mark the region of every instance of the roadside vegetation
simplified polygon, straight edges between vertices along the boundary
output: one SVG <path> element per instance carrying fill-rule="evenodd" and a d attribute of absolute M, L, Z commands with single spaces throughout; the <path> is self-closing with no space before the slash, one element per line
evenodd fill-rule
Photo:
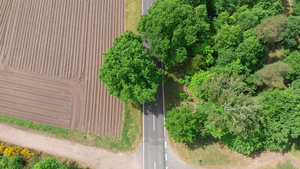
<path fill-rule="evenodd" d="M 247 156 L 268 151 L 277 151 L 281 152 L 289 150 L 299 141 L 300 131 L 300 73 L 300 38 L 300 24 L 299 1 L 271 0 L 217 0 L 213 1 L 203 0 L 161 0 L 154 3 L 148 10 L 148 14 L 142 15 L 137 28 L 140 38 L 150 46 L 149 50 L 136 44 L 128 46 L 116 43 L 105 55 L 109 58 L 114 56 L 112 50 L 119 54 L 119 58 L 131 56 L 125 62 L 107 59 L 103 61 L 108 65 L 118 63 L 118 67 L 111 67 L 111 72 L 117 72 L 123 69 L 129 72 L 123 73 L 106 73 L 105 66 L 100 71 L 100 79 L 106 83 L 110 92 L 120 98 L 125 102 L 129 100 L 142 103 L 148 101 L 153 101 L 157 86 L 161 83 L 158 70 L 143 65 L 152 56 L 165 63 L 167 111 L 165 125 L 171 138 L 176 142 L 192 146 L 194 142 L 216 143 Z M 144 62 L 140 60 L 140 55 L 144 55 Z M 299 146 L 294 146 L 295 151 L 299 151 Z M 141 41 L 130 41 L 130 43 L 141 43 Z M 178 88 L 177 93 L 170 89 Z M 138 69 L 132 69 L 133 65 L 138 67 Z M 104 73 L 107 77 L 101 77 Z M 134 51 L 144 51 L 142 53 Z M 152 69 L 152 73 L 147 72 Z"/>
<path fill-rule="evenodd" d="M 130 151 L 135 150 L 138 146 L 141 138 L 142 128 L 142 116 L 140 112 L 140 105 L 136 105 L 126 104 L 124 110 L 124 116 L 122 132 L 121 136 L 116 138 L 105 137 L 90 133 L 75 130 L 71 130 L 63 128 L 47 125 L 25 120 L 19 119 L 12 117 L 0 115 L 0 122 L 8 123 L 11 124 L 39 131 L 44 132 L 44 134 L 50 134 L 60 138 L 72 140 L 81 144 L 119 151 Z"/>
<path fill-rule="evenodd" d="M 5 143 L 6 142 L 0 142 L 0 168 L 7 169 L 7 168 L 12 169 L 66 169 L 80 169 L 84 167 L 80 166 L 77 162 L 71 160 L 65 159 L 60 159 L 56 157 L 51 156 L 51 155 L 36 151 L 26 148 Z"/>

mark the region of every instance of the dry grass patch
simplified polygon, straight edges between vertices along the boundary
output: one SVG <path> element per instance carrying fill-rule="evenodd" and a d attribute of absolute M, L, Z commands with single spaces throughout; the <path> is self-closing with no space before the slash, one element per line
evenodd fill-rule
<path fill-rule="evenodd" d="M 126 0 L 125 3 L 125 10 L 126 8 L 125 15 L 125 28 L 126 30 L 130 30 L 135 33 L 138 34 L 137 30 L 137 26 L 140 18 L 140 16 L 142 13 L 142 0 Z"/>
<path fill-rule="evenodd" d="M 241 166 L 242 162 L 244 161 L 243 159 L 243 155 L 240 154 L 225 147 L 221 144 L 211 139 L 205 139 L 193 142 L 194 143 L 174 143 L 174 140 L 171 138 L 169 138 L 170 143 L 173 149 L 180 157 L 182 159 L 188 163 L 196 167 L 202 166 L 216 168 L 218 165 L 218 168 L 222 166 L 224 167 L 227 166 Z"/>

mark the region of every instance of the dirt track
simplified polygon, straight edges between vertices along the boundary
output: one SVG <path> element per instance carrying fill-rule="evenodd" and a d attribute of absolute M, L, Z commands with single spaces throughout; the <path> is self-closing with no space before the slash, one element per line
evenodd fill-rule
<path fill-rule="evenodd" d="M 99 69 L 103 63 L 102 54 L 113 42 L 114 38 L 124 31 L 124 14 L 125 0 L 45 0 L 41 1 L 31 0 L 0 0 L 0 7 L 0 114 L 6 115 L 61 127 L 86 131 L 112 137 L 119 136 L 121 132 L 123 105 L 120 100 L 109 95 L 105 85 L 98 79 Z"/>
<path fill-rule="evenodd" d="M 89 167 L 103 169 L 138 169 L 138 162 L 135 158 L 128 154 L 120 153 L 115 153 L 93 147 L 89 147 L 68 141 L 50 137 L 35 133 L 37 132 L 25 129 L 20 129 L 0 123 L 0 132 L 1 130 L 0 140 L 10 143 L 26 147 L 38 150 L 52 154 L 69 158 L 83 162 L 89 166 Z"/>

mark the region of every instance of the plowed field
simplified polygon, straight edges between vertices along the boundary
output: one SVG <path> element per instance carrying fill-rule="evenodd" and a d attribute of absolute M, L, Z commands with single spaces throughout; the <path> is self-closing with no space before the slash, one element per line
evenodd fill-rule
<path fill-rule="evenodd" d="M 0 114 L 51 125 L 95 133 L 106 136 L 115 137 L 121 134 L 123 105 L 119 99 L 109 95 L 105 85 L 98 79 L 99 69 L 103 63 L 102 54 L 113 42 L 114 38 L 124 31 L 124 14 L 125 0 L 4 0 L 0 0 Z"/>

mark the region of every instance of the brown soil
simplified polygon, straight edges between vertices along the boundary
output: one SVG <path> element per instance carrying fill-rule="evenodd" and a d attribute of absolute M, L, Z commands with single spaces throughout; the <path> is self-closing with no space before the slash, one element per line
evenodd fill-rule
<path fill-rule="evenodd" d="M 100 149 L 93 147 L 84 146 L 76 143 L 65 140 L 50 137 L 42 134 L 36 131 L 25 129 L 20 127 L 16 128 L 12 126 L 4 124 L 0 124 L 0 129 L 1 133 L 0 136 L 0 140 L 9 143 L 48 153 L 58 156 L 60 156 L 75 160 L 82 166 L 87 166 L 91 168 L 112 169 L 120 169 L 124 168 L 131 169 L 138 169 L 139 163 L 132 155 L 123 153 L 116 153 L 105 150 Z"/>
<path fill-rule="evenodd" d="M 31 0 L 0 0 L 0 7 L 0 114 L 51 125 L 90 132 L 112 137 L 119 136 L 121 132 L 123 105 L 120 100 L 109 94 L 105 85 L 98 79 L 99 69 L 103 63 L 102 55 L 113 42 L 114 38 L 124 31 L 124 14 L 125 0 L 45 0 L 41 1 Z"/>

